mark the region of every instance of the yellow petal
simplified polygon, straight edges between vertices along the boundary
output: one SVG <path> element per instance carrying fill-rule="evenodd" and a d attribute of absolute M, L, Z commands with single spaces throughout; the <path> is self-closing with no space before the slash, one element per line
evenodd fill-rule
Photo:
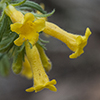
<path fill-rule="evenodd" d="M 49 85 L 44 88 L 47 88 L 52 91 L 57 92 L 57 88 L 53 85 Z"/>
<path fill-rule="evenodd" d="M 12 33 L 13 32 L 17 32 L 15 33 L 20 34 L 20 29 L 22 25 L 21 23 L 15 23 L 10 25 Z"/>
<path fill-rule="evenodd" d="M 76 48 L 75 53 L 73 53 L 68 57 L 72 58 L 76 58 L 82 54 L 83 53 L 85 52 L 83 50 L 84 48 L 87 44 L 88 39 L 91 34 L 91 32 L 89 28 L 87 28 L 85 34 L 85 36 L 79 36 L 76 38 L 77 50 Z"/>
<path fill-rule="evenodd" d="M 25 40 L 25 38 L 23 36 L 19 35 L 19 36 L 14 42 L 15 45 L 20 46 L 22 45 Z"/>
<path fill-rule="evenodd" d="M 76 52 L 71 54 L 69 57 L 69 58 L 73 58 L 71 59 L 76 58 L 79 56 L 84 53 L 83 49 L 79 49 L 77 50 L 76 51 Z"/>
<path fill-rule="evenodd" d="M 38 19 L 32 24 L 34 24 L 34 28 L 36 31 L 37 32 L 43 31 L 45 27 L 45 20 L 41 18 L 42 19 Z"/>
<path fill-rule="evenodd" d="M 53 85 L 57 84 L 56 80 L 54 79 L 52 80 L 45 85 L 45 88 L 47 88 L 52 91 L 56 92 L 57 90 L 57 88 Z"/>
<path fill-rule="evenodd" d="M 34 91 L 34 87 L 31 87 L 25 90 L 27 92 L 33 92 Z"/>
<path fill-rule="evenodd" d="M 30 21 L 26 21 L 28 22 L 24 23 L 20 29 L 20 34 L 24 36 L 24 37 L 30 41 L 31 40 L 32 42 L 32 38 L 34 42 L 34 38 L 36 40 L 38 38 L 39 34 L 37 32 L 36 28 L 34 27 L 34 23 Z M 37 25 L 36 27 L 38 27 Z"/>
<path fill-rule="evenodd" d="M 33 33 L 32 37 L 28 38 L 29 42 L 33 45 L 38 41 L 39 35 L 38 33 Z"/>
<path fill-rule="evenodd" d="M 85 38 L 88 39 L 91 34 L 92 34 L 89 28 L 87 27 L 85 34 Z"/>
<path fill-rule="evenodd" d="M 34 21 L 35 19 L 34 15 L 31 13 L 26 13 L 24 17 L 24 23 L 28 21 Z"/>
<path fill-rule="evenodd" d="M 39 34 L 38 33 L 44 29 L 45 25 L 45 20 L 43 19 L 39 19 L 35 20 L 34 15 L 30 13 L 26 13 L 28 14 L 25 14 L 23 22 L 19 23 L 15 23 L 11 25 L 11 29 L 14 33 L 15 32 L 20 35 L 19 38 L 14 41 L 14 42 L 17 46 L 21 46 L 19 45 L 23 44 L 23 42 L 27 40 L 33 45 L 38 41 Z"/>
<path fill-rule="evenodd" d="M 45 85 L 53 85 L 57 84 L 57 81 L 54 79 L 52 80 Z"/>

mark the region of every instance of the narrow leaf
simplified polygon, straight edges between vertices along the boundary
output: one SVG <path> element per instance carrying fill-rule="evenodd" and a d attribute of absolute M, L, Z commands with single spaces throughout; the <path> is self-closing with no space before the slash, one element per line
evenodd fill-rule
<path fill-rule="evenodd" d="M 45 14 L 39 14 L 32 12 L 33 15 L 37 17 L 48 17 L 52 15 L 55 11 L 55 8 L 52 12 Z"/>
<path fill-rule="evenodd" d="M 44 14 L 46 14 L 46 11 L 43 10 L 40 5 L 32 1 L 26 1 L 25 3 L 20 6 L 23 7 L 29 7 L 39 11 Z"/>

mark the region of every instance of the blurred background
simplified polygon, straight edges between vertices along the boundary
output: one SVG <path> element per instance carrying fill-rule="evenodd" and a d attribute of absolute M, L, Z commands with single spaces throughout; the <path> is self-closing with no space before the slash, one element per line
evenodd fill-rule
<path fill-rule="evenodd" d="M 47 12 L 51 12 L 54 8 L 56 10 L 54 14 L 50 17 L 48 19 L 49 21 L 54 23 L 56 24 L 65 30 L 69 32 L 84 35 L 85 31 L 85 30 L 88 26 L 92 32 L 92 34 L 89 39 L 88 45 L 84 48 L 85 52 L 85 53 L 78 58 L 76 59 L 71 59 L 68 57 L 72 52 L 68 49 L 66 45 L 60 41 L 52 37 L 46 38 L 42 36 L 43 39 L 51 41 L 46 46 L 48 50 L 46 52 L 48 56 L 51 60 L 53 65 L 52 69 L 48 74 L 50 78 L 51 79 L 55 78 L 58 82 L 56 86 L 57 86 L 58 91 L 55 93 L 50 91 L 46 89 L 38 93 L 26 93 L 24 90 L 29 87 L 32 86 L 32 80 L 27 80 L 26 78 L 19 76 L 21 75 L 16 75 L 11 72 L 9 76 L 5 78 L 4 77 L 0 77 L 0 100 L 100 100 L 100 52 L 99 54 L 100 48 L 100 0 L 33 0 L 36 2 L 40 4 L 40 3 L 44 3 L 45 4 L 45 8 Z"/>

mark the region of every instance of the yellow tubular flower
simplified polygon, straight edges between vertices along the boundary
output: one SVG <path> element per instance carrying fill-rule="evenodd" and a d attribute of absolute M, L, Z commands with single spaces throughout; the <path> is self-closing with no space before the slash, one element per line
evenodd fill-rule
<path fill-rule="evenodd" d="M 30 64 L 26 56 L 25 57 L 24 59 L 26 60 L 23 62 L 23 67 L 21 73 L 22 76 L 24 76 L 29 79 L 32 79 L 32 72 Z"/>
<path fill-rule="evenodd" d="M 34 83 L 34 87 L 31 87 L 25 90 L 28 92 L 32 92 L 35 91 L 36 92 L 40 91 L 45 88 L 47 88 L 52 91 L 55 91 L 56 93 L 57 90 L 55 86 L 54 85 L 56 84 L 56 80 L 54 79 L 50 81 L 49 80 L 49 79 L 46 73 L 45 72 L 44 68 L 43 68 L 39 53 L 35 45 L 31 48 L 33 49 L 31 49 L 29 44 L 27 40 L 25 43 L 26 54 L 32 68 L 33 78 Z"/>
<path fill-rule="evenodd" d="M 69 33 L 65 31 L 56 25 L 50 22 L 46 22 L 46 26 L 44 30 L 43 31 L 43 32 L 56 38 L 60 40 L 66 44 L 74 53 L 73 53 L 68 57 L 72 58 L 76 58 L 82 54 L 83 52 L 84 54 L 83 48 L 87 45 L 87 41 L 89 37 L 91 34 L 91 32 L 89 28 L 86 29 L 85 36 L 77 35 Z"/>
<path fill-rule="evenodd" d="M 37 47 L 39 52 L 42 63 L 44 68 L 46 72 L 50 71 L 52 67 L 52 64 L 50 60 L 45 53 L 44 49 L 38 44 L 36 44 Z"/>
<path fill-rule="evenodd" d="M 35 20 L 35 18 L 33 14 L 29 13 L 27 13 L 26 15 L 25 13 L 24 19 L 20 24 L 19 22 L 17 23 L 11 24 L 11 29 L 12 31 L 17 33 L 18 35 L 19 33 L 19 38 L 18 38 L 14 41 L 15 45 L 20 46 L 24 43 L 23 42 L 27 40 L 33 45 L 38 41 L 39 33 L 39 32 L 43 31 L 43 30 L 45 27 L 45 20 L 43 19 L 39 19 Z"/>
<path fill-rule="evenodd" d="M 13 5 L 9 5 L 4 9 L 6 10 L 4 10 L 7 16 L 9 16 L 13 23 L 17 22 L 21 22 L 23 20 L 24 16 L 21 12 L 16 10 L 15 7 L 11 6 Z"/>

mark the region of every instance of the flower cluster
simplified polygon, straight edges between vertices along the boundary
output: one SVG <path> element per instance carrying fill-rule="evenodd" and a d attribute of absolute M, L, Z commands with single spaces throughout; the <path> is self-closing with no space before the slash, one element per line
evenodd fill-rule
<path fill-rule="evenodd" d="M 42 44 L 48 42 L 43 40 L 39 37 L 39 34 L 43 32 L 48 35 L 52 36 L 60 40 L 66 44 L 69 48 L 71 50 L 74 52 L 68 57 L 72 58 L 76 58 L 79 57 L 83 52 L 84 54 L 84 48 L 87 44 L 88 39 L 91 34 L 91 32 L 89 28 L 87 28 L 84 36 L 73 34 L 66 31 L 62 29 L 53 23 L 47 21 L 47 17 L 53 14 L 54 13 L 54 9 L 51 13 L 45 13 L 47 12 L 43 10 L 41 6 L 34 2 L 25 0 L 21 2 L 17 3 L 10 0 L 2 0 L 0 3 L 0 5 L 2 5 L 3 10 L 2 12 L 0 28 L 1 31 L 0 36 L 0 51 L 1 55 L 0 56 L 1 57 L 0 60 L 4 55 L 8 56 L 4 59 L 7 60 L 8 60 L 9 55 L 13 58 L 12 69 L 15 74 L 22 74 L 20 75 L 27 77 L 25 78 L 32 79 L 33 77 L 33 86 L 25 90 L 28 92 L 33 92 L 33 91 L 37 92 L 40 91 L 45 88 L 47 88 L 52 91 L 56 92 L 57 90 L 55 86 L 56 82 L 57 83 L 55 79 L 53 79 L 50 81 L 48 76 L 46 72 L 50 71 L 52 67 L 52 64 L 50 60 L 45 53 L 44 48 L 45 50 L 45 46 Z M 33 12 L 33 7 L 36 11 L 37 12 Z M 16 8 L 14 7 L 19 6 Z M 2 24 L 3 22 L 3 26 Z M 7 22 L 7 26 L 6 24 Z"/>

